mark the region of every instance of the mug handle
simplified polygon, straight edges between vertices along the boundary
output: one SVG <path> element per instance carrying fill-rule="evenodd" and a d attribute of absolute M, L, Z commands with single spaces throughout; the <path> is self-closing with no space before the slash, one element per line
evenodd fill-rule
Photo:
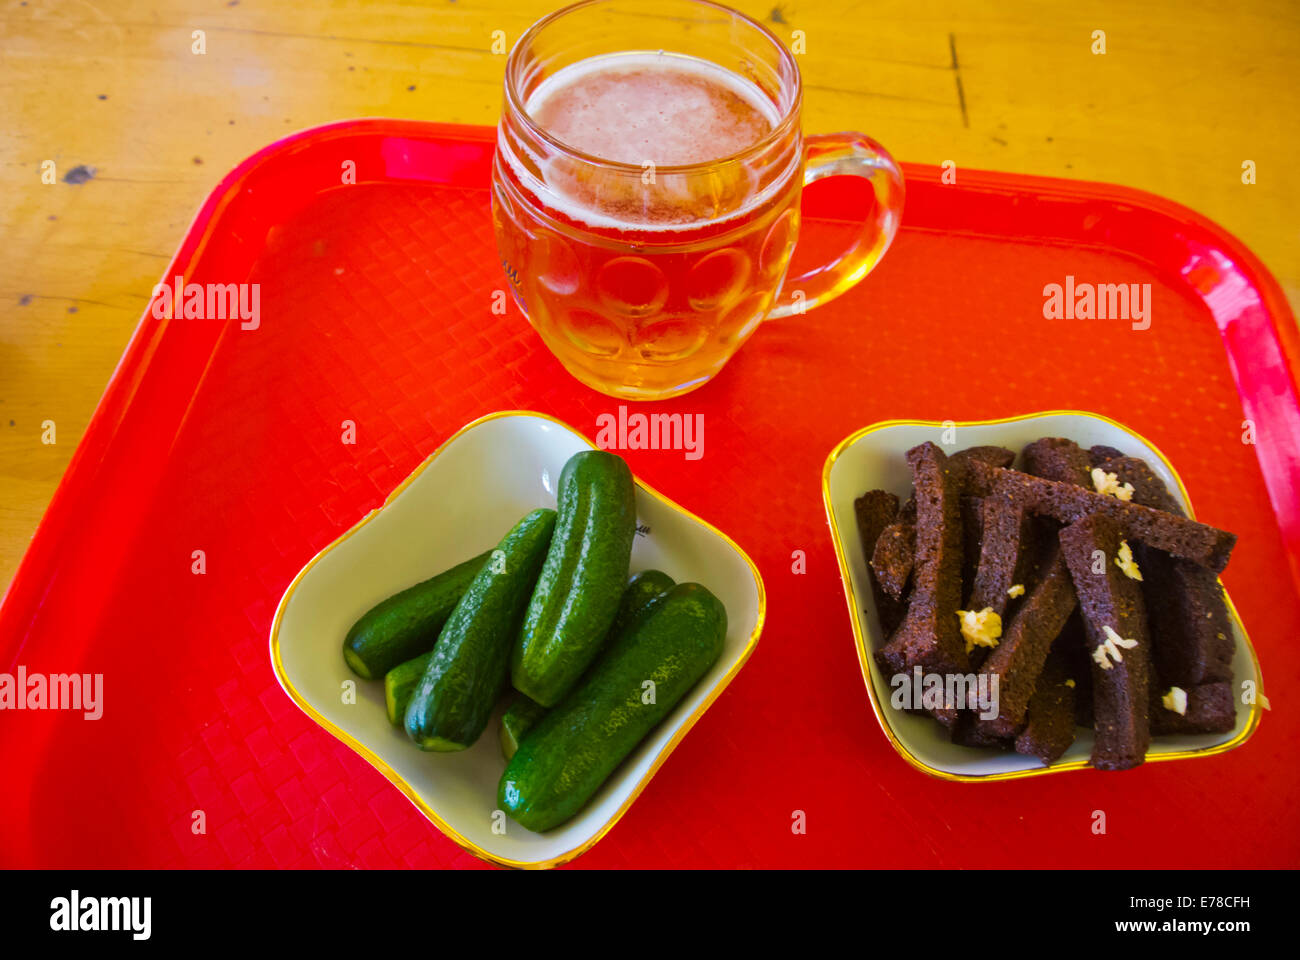
<path fill-rule="evenodd" d="M 869 273 L 885 254 L 898 229 L 905 195 L 903 175 L 894 159 L 879 143 L 860 133 L 836 133 L 805 137 L 804 187 L 826 177 L 851 175 L 866 178 L 872 183 L 876 202 L 871 216 L 865 220 L 855 242 L 835 260 L 809 270 L 797 277 L 787 277 L 767 320 L 801 313 L 832 300 L 848 290 Z"/>

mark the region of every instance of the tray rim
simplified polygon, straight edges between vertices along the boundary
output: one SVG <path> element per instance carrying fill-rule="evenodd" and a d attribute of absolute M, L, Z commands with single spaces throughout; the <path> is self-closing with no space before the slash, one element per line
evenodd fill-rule
<path fill-rule="evenodd" d="M 613 815 L 589 839 L 554 857 L 536 861 L 519 861 L 494 854 L 461 835 L 437 813 L 430 803 L 377 753 L 323 716 L 294 686 L 282 661 L 278 635 L 284 612 L 299 583 L 320 560 L 381 514 L 404 491 L 460 436 L 483 424 L 507 417 L 532 417 L 554 423 L 586 442 L 592 450 L 597 448 L 586 435 L 561 419 L 542 412 L 524 409 L 504 409 L 485 414 L 466 423 L 448 437 L 386 495 L 385 500 L 316 553 L 293 577 L 281 597 L 270 625 L 269 644 L 273 672 L 280 687 L 300 710 L 323 730 L 346 745 L 399 789 L 440 832 L 470 854 L 495 865 L 528 870 L 548 870 L 576 859 L 593 847 L 619 822 L 689 732 L 728 687 L 748 661 L 759 641 L 766 619 L 766 590 L 761 573 L 751 557 L 726 533 L 633 475 L 635 485 L 655 500 L 701 525 L 731 547 L 748 567 L 757 588 L 757 611 L 755 625 L 736 662 L 719 680 L 696 709 L 682 721 L 667 744 Z"/>
<path fill-rule="evenodd" d="M 167 323 L 150 318 L 151 299 L 141 305 L 141 316 L 109 378 L 73 454 L 0 600 L 0 670 L 17 662 L 46 592 L 56 575 L 59 554 L 75 533 L 76 524 L 94 505 L 90 496 L 114 451 L 115 441 L 135 406 L 139 388 L 151 371 L 150 361 L 166 333 Z M 959 190 L 1022 195 L 1033 193 L 1143 207 L 1182 231 L 1197 230 L 1233 258 L 1253 290 L 1258 294 L 1268 330 L 1276 343 L 1294 398 L 1300 397 L 1300 328 L 1277 280 L 1256 255 L 1230 232 L 1188 207 L 1148 191 L 1119 184 L 963 168 Z M 487 126 L 359 117 L 306 128 L 257 149 L 220 179 L 200 204 L 160 278 L 165 279 L 180 271 L 188 276 L 206 251 L 206 244 L 251 175 L 262 168 L 315 145 L 342 137 L 387 135 L 448 143 L 490 144 L 495 138 L 494 128 Z M 1260 462 L 1261 476 L 1269 486 L 1273 524 L 1292 570 L 1292 590 L 1300 593 L 1300 541 L 1282 521 L 1268 472 Z M 906 177 L 915 181 L 938 182 L 941 171 L 936 165 L 902 162 Z M 1254 394 L 1244 393 L 1235 368 L 1240 356 L 1223 346 L 1241 403 Z M 933 232 L 931 226 L 903 221 L 903 229 Z M 1127 246 L 1101 245 L 1130 257 L 1135 252 Z M 1050 235 L 1028 234 L 1023 239 L 1026 243 L 1050 239 Z M 951 235 L 980 236 L 979 232 L 953 230 Z M 1286 412 L 1300 416 L 1300 402 Z M 1187 288 L 1202 303 L 1206 302 L 1198 290 Z M 1206 308 L 1217 322 L 1219 316 L 1207 303 Z M 1005 242 L 1014 238 L 992 235 Z"/>
<path fill-rule="evenodd" d="M 1082 416 L 1100 420 L 1129 434 L 1145 444 L 1169 470 L 1181 493 L 1189 519 L 1195 519 L 1195 511 L 1188 492 L 1179 473 L 1161 449 L 1141 433 L 1114 419 L 1092 411 L 1072 409 L 1048 409 L 1013 416 L 972 421 L 943 421 L 919 419 L 894 419 L 877 421 L 852 432 L 833 447 L 824 462 L 821 479 L 823 500 L 851 622 L 860 669 L 874 716 L 890 744 L 914 768 L 936 779 L 964 783 L 1004 781 L 1084 770 L 1096 770 L 1088 760 L 1082 759 L 1035 768 L 984 774 L 961 774 L 931 766 L 915 756 L 893 731 L 878 700 L 870 674 L 868 643 L 853 588 L 844 545 L 831 502 L 830 474 L 839 457 L 858 441 L 875 432 L 892 426 L 920 426 L 940 428 L 950 424 L 958 428 L 1004 424 L 1050 416 Z M 1175 760 L 1203 758 L 1228 752 L 1241 746 L 1254 735 L 1260 724 L 1265 701 L 1262 670 L 1255 647 L 1226 588 L 1219 579 L 1228 611 L 1245 644 L 1253 665 L 1258 686 L 1246 723 L 1240 733 L 1225 742 L 1198 748 L 1159 754 L 1146 753 L 1143 764 Z"/>

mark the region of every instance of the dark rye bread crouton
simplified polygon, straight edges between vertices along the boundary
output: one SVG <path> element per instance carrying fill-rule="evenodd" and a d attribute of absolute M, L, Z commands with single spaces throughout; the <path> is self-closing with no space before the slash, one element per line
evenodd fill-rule
<path fill-rule="evenodd" d="M 1004 447 L 992 445 L 980 445 L 967 448 L 956 452 L 949 459 L 962 465 L 973 460 L 990 466 L 1001 467 L 1010 467 L 1014 461 L 1015 457 L 1014 451 Z"/>
<path fill-rule="evenodd" d="M 1004 630 L 999 643 L 991 651 L 980 668 L 980 674 L 998 677 L 998 717 L 991 719 L 979 719 L 977 725 L 986 737 L 1010 737 L 1016 735 L 1024 723 L 1027 708 L 1053 644 L 1076 605 L 1075 592 L 1069 571 L 1062 559 L 1059 546 L 1054 546 L 1047 560 L 1045 574 L 1029 593 Z"/>
<path fill-rule="evenodd" d="M 1237 538 L 1234 534 L 1135 503 L 1100 494 L 1066 483 L 1038 478 L 1022 472 L 986 466 L 973 461 L 968 464 L 970 476 L 978 478 L 977 485 L 1001 495 L 1021 498 L 1025 507 L 1035 514 L 1051 517 L 1064 524 L 1071 524 L 1090 515 L 1100 515 L 1109 518 L 1129 540 L 1144 543 L 1219 572 L 1226 564 Z"/>
<path fill-rule="evenodd" d="M 1235 637 L 1221 586 L 1213 572 L 1189 562 L 1147 550 L 1138 561 L 1148 587 L 1149 611 L 1153 633 L 1153 657 L 1162 678 L 1173 685 L 1188 687 L 1231 680 Z"/>
<path fill-rule="evenodd" d="M 972 661 L 996 671 L 1003 666 L 1014 672 L 1015 677 L 1001 676 L 1004 689 L 1010 688 L 1012 712 L 989 725 L 989 731 L 1007 737 L 1023 719 L 1023 707 L 1038 685 L 1037 670 L 1043 666 L 1048 651 L 1074 606 L 1073 589 L 1057 544 L 1055 524 L 1049 520 L 1037 521 L 1050 529 L 1050 542 L 1045 556 L 1038 563 L 1035 519 L 1025 509 L 1019 497 L 994 495 L 984 498 L 986 536 L 981 546 L 981 555 L 974 588 L 968 602 L 968 609 L 990 608 L 1003 617 L 1010 603 L 1009 590 L 1015 583 L 1025 584 L 1030 578 L 1030 569 L 1036 566 L 1030 586 L 1032 602 L 1025 600 L 1022 606 L 1028 616 L 1013 632 L 1009 625 L 1003 652 L 990 660 Z M 1072 441 L 1056 438 L 1043 438 L 1026 446 L 1023 455 L 1026 471 L 1055 480 L 1082 485 L 1087 479 L 1089 467 L 1088 455 Z M 1055 605 L 1049 614 L 1043 608 L 1045 601 Z M 1037 588 L 1043 583 L 1049 584 L 1041 593 Z"/>
<path fill-rule="evenodd" d="M 1124 456 L 1122 452 L 1115 448 L 1104 445 L 1095 445 L 1089 449 L 1090 457 L 1094 465 L 1102 460 Z"/>
<path fill-rule="evenodd" d="M 1092 663 L 1081 613 L 1077 607 L 1070 616 L 1053 646 L 1053 650 L 1062 654 L 1066 667 L 1067 677 L 1075 682 L 1075 715 L 1076 725 L 1091 728 L 1094 721 L 1092 703 Z"/>
<path fill-rule="evenodd" d="M 1014 748 L 1017 753 L 1036 757 L 1045 765 L 1050 765 L 1062 756 L 1075 739 L 1075 703 L 1077 687 L 1071 684 L 1066 659 L 1062 651 L 1054 646 L 1041 673 L 1037 687 L 1027 706 L 1025 725 L 1014 741 Z"/>
<path fill-rule="evenodd" d="M 913 497 L 904 504 L 896 519 L 887 526 L 869 554 L 870 565 L 882 588 L 895 599 L 902 599 L 915 561 L 915 531 L 916 505 Z M 973 581 L 981 533 L 981 516 L 978 498 L 963 496 L 961 510 L 964 542 L 962 580 L 966 586 Z M 948 462 L 957 472 L 958 481 L 964 486 L 966 475 L 964 464 L 972 458 L 992 466 L 1009 466 L 1014 460 L 1014 452 L 1002 447 L 986 445 L 973 447 L 954 453 Z"/>
<path fill-rule="evenodd" d="M 1011 600 L 1009 591 L 1016 584 L 1025 585 L 1036 543 L 1031 518 L 1018 501 L 1012 498 L 991 496 L 981 499 L 983 535 L 979 545 L 978 560 L 966 609 L 979 611 L 989 607 L 1002 618 Z"/>
<path fill-rule="evenodd" d="M 897 496 L 882 490 L 872 490 L 857 498 L 854 503 L 856 521 L 865 556 L 870 558 L 883 531 L 898 516 L 899 502 Z M 877 613 L 882 629 L 886 635 L 892 632 L 901 621 L 904 607 L 901 602 L 887 594 L 882 588 L 873 571 L 869 568 L 868 573 Z"/>
<path fill-rule="evenodd" d="M 916 507 L 915 498 L 910 498 L 900 509 L 896 518 L 883 529 L 870 555 L 870 566 L 883 590 L 895 600 L 901 600 L 914 566 L 916 545 L 915 540 Z"/>
<path fill-rule="evenodd" d="M 996 749 L 1006 751 L 1013 749 L 1014 743 L 1012 738 L 990 736 L 978 723 L 978 714 L 969 710 L 959 712 L 958 720 L 951 731 L 951 742 L 958 745 L 987 749 Z"/>
<path fill-rule="evenodd" d="M 969 460 L 977 460 L 986 465 L 1008 467 L 1014 462 L 1015 453 L 1007 448 L 991 445 L 980 445 L 958 451 L 950 456 L 949 462 L 958 469 L 963 492 L 962 501 L 962 513 L 965 536 L 963 583 L 968 589 L 972 582 L 979 553 L 978 546 L 982 538 L 982 521 L 980 497 L 972 496 L 968 493 L 969 483 L 968 472 L 965 465 Z"/>
<path fill-rule="evenodd" d="M 1126 769 L 1143 763 L 1150 739 L 1149 713 L 1150 641 L 1142 595 L 1137 581 L 1130 579 L 1113 563 L 1123 534 L 1119 525 L 1106 514 L 1093 513 L 1062 529 L 1060 536 L 1062 551 L 1069 569 L 1083 617 L 1092 664 L 1095 743 L 1091 760 L 1098 769 Z"/>
<path fill-rule="evenodd" d="M 1027 445 L 1022 452 L 1023 471 L 1035 476 L 1091 489 L 1090 475 L 1091 463 L 1088 453 L 1071 440 L 1060 438 L 1044 437 Z"/>
<path fill-rule="evenodd" d="M 1147 463 L 1139 458 L 1121 455 L 1092 461 L 1094 466 L 1106 473 L 1114 473 L 1120 483 L 1129 483 L 1134 489 L 1132 497 L 1133 502 L 1181 516 L 1185 514 L 1181 506 L 1160 478 L 1152 471 Z"/>
<path fill-rule="evenodd" d="M 899 501 L 897 496 L 884 490 L 870 490 L 854 500 L 855 517 L 865 554 L 869 557 L 874 547 L 875 541 L 886 526 L 896 518 L 899 510 Z"/>
<path fill-rule="evenodd" d="M 978 563 L 983 530 L 983 499 L 969 496 L 962 496 L 960 502 L 963 533 L 963 546 L 962 595 L 966 596 L 973 585 Z"/>
<path fill-rule="evenodd" d="M 949 464 L 955 469 L 962 493 L 961 503 L 965 539 L 963 583 L 967 589 L 973 581 L 978 554 L 978 544 L 982 538 L 981 496 L 972 494 L 972 482 L 978 486 L 978 481 L 973 481 L 971 472 L 966 464 L 974 460 L 985 466 L 1009 467 L 1014 461 L 1015 453 L 1004 447 L 988 445 L 980 445 L 958 451 L 949 456 Z"/>
<path fill-rule="evenodd" d="M 1181 714 L 1164 706 L 1163 699 L 1170 690 L 1169 686 L 1162 685 L 1151 690 L 1150 701 L 1151 732 L 1158 735 L 1173 734 L 1220 733 L 1231 731 L 1235 725 L 1235 703 L 1232 682 L 1216 682 L 1184 689 L 1187 699 L 1185 712 Z"/>
<path fill-rule="evenodd" d="M 967 448 L 953 453 L 949 462 L 956 468 L 963 495 L 981 497 L 987 496 L 991 491 L 991 468 L 1010 468 L 1015 459 L 1015 452 L 1003 447 L 988 445 Z"/>
<path fill-rule="evenodd" d="M 888 643 L 875 653 L 878 665 L 889 675 L 904 673 L 919 665 L 924 671 L 945 674 L 966 673 L 969 665 L 955 615 L 960 602 L 962 551 L 962 539 L 958 479 L 945 454 L 933 443 L 928 442 L 908 450 L 907 457 L 912 469 L 916 511 L 916 558 L 913 573 L 913 591 L 905 618 Z M 956 709 L 935 711 L 936 717 L 950 729 L 956 719 Z"/>
<path fill-rule="evenodd" d="M 1195 563 L 1137 543 L 1132 547 L 1144 581 L 1153 644 L 1152 659 L 1163 682 L 1186 688 L 1233 679 L 1231 665 L 1235 649 L 1235 638 L 1222 587 L 1214 573 Z M 1133 502 L 1183 517 L 1183 511 L 1177 500 L 1144 460 L 1120 455 L 1098 461 L 1098 468 L 1114 474 L 1120 482 L 1133 485 Z"/>

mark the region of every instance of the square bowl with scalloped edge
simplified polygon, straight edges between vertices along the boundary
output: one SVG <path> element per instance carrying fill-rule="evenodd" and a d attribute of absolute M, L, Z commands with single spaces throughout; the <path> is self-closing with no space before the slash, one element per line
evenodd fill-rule
<path fill-rule="evenodd" d="M 706 585 L 726 606 L 728 626 L 722 657 L 662 722 L 654 728 L 575 817 L 545 834 L 528 831 L 497 811 L 497 785 L 505 766 L 498 735 L 500 704 L 483 735 L 469 750 L 453 753 L 423 753 L 387 720 L 382 683 L 359 680 L 342 658 L 342 637 L 362 614 L 385 597 L 494 546 L 521 516 L 538 507 L 555 507 L 555 487 L 564 464 L 573 453 L 594 447 L 585 437 L 556 419 L 530 411 L 501 411 L 472 422 L 453 435 L 389 495 L 386 501 L 313 558 L 288 586 L 273 621 L 270 644 L 273 667 L 281 686 L 304 712 L 382 772 L 448 837 L 477 856 L 508 867 L 545 868 L 566 862 L 586 851 L 614 826 L 684 736 L 739 671 L 757 644 L 765 616 L 764 588 L 757 567 L 729 537 L 637 480 L 637 529 L 630 570 L 661 569 L 679 582 L 694 581 Z M 347 680 L 357 683 L 354 704 L 340 694 Z"/>
<path fill-rule="evenodd" d="M 889 421 L 873 424 L 850 435 L 831 451 L 823 468 L 823 495 L 846 596 L 860 664 L 870 703 L 886 737 L 903 758 L 919 770 L 943 779 L 966 781 L 1001 780 L 1089 768 L 1094 731 L 1077 726 L 1075 743 L 1053 765 L 1045 767 L 1036 758 L 953 744 L 944 729 L 930 717 L 896 710 L 890 705 L 892 690 L 873 653 L 885 644 L 868 578 L 868 559 L 857 531 L 854 500 L 870 489 L 883 489 L 906 501 L 912 488 L 906 450 L 931 440 L 950 453 L 976 445 L 1001 445 L 1019 453 L 1027 444 L 1042 437 L 1067 437 L 1082 446 L 1107 445 L 1146 461 L 1191 517 L 1195 517 L 1182 482 L 1165 456 L 1142 436 L 1101 415 L 1075 411 L 1051 411 L 1002 420 L 964 423 L 921 421 Z M 1259 663 L 1238 613 L 1224 592 L 1236 640 L 1232 677 L 1239 693 L 1244 681 L 1253 681 L 1254 698 L 1237 697 L 1236 724 L 1228 733 L 1152 737 L 1146 762 L 1209 756 L 1238 747 L 1252 735 L 1260 720 L 1262 690 Z"/>

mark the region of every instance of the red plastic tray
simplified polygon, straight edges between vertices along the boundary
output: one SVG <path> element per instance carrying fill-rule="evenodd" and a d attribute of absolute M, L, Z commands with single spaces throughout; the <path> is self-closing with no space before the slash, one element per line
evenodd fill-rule
<path fill-rule="evenodd" d="M 760 565 L 770 597 L 760 650 L 605 840 L 577 862 L 579 866 L 992 866 L 1297 864 L 1298 718 L 1287 691 L 1300 674 L 1300 605 L 1291 576 L 1300 572 L 1298 332 L 1275 282 L 1246 248 L 1198 215 L 1148 194 L 1115 187 L 959 170 L 957 185 L 942 185 L 937 168 L 909 165 L 905 226 L 881 267 L 843 299 L 803 317 L 768 323 L 711 385 L 656 407 L 705 415 L 704 458 L 664 450 L 626 453 L 643 479 L 731 534 Z M 383 776 L 298 712 L 273 679 L 266 641 L 277 599 L 300 566 L 366 512 L 460 425 L 495 408 L 537 408 L 595 435 L 597 416 L 618 406 L 565 374 L 518 313 L 493 314 L 493 291 L 503 290 L 487 209 L 492 130 L 366 120 L 310 130 L 268 147 L 227 176 L 205 204 L 166 275 L 198 282 L 260 282 L 262 324 L 143 318 L 0 610 L 0 670 L 104 673 L 103 719 L 40 710 L 0 713 L 0 866 L 459 866 L 479 863 L 440 834 Z M 1222 757 L 1111 774 L 1090 772 L 970 787 L 931 779 L 904 764 L 879 732 L 863 689 L 818 485 L 826 452 L 853 429 L 886 418 L 982 420 L 1050 408 L 1088 409 L 1116 418 L 1153 440 L 1179 468 L 1202 518 L 1241 535 L 1225 578 L 1274 686 L 1274 708 L 1250 743 Z M 1153 325 L 1139 332 L 1124 321 L 1047 321 L 1042 314 L 1044 284 L 1077 280 L 1152 283 Z M 835 245 L 861 196 L 849 182 L 827 181 L 809 190 L 803 258 Z M 358 185 L 340 185 L 343 160 L 355 161 Z M 342 421 L 356 422 L 356 445 L 340 443 Z M 1243 419 L 1255 421 L 1257 444 L 1242 444 Z M 1094 810 L 1106 811 L 1107 834 L 1092 833 Z M 792 573 L 794 550 L 806 551 L 807 573 Z M 207 573 L 191 573 L 193 551 L 202 549 Z M 194 810 L 205 812 L 207 833 L 193 833 Z M 805 812 L 807 833 L 792 832 L 794 811 Z"/>

